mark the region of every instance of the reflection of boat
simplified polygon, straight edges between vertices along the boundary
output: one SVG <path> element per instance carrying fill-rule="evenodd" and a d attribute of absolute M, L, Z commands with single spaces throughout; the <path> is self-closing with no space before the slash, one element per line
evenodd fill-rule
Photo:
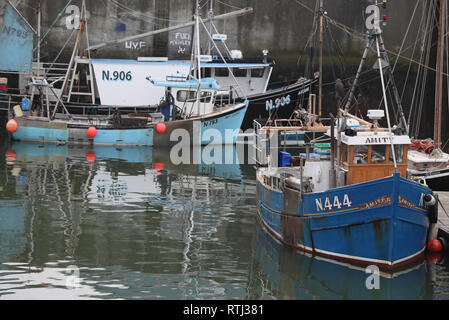
<path fill-rule="evenodd" d="M 27 229 L 26 231 L 27 221 L 27 201 L 19 200 L 0 200 L 0 244 L 1 242 L 0 251 L 0 264 L 4 262 L 8 262 L 15 259 L 26 251 L 27 241 L 26 237 Z"/>
<path fill-rule="evenodd" d="M 252 197 L 255 187 L 252 177 L 254 172 L 244 172 L 240 165 L 228 166 L 226 170 L 202 170 L 200 164 L 174 165 L 163 149 L 102 146 L 61 145 L 14 142 L 5 150 L 11 151 L 7 172 L 9 180 L 6 196 L 26 199 L 31 204 L 26 207 L 28 216 L 24 234 L 16 233 L 18 243 L 24 242 L 27 246 L 19 258 L 8 256 L 9 266 L 2 265 L 0 295 L 11 293 L 10 297 L 23 296 L 26 292 L 41 294 L 46 297 L 58 290 L 73 296 L 84 294 L 86 298 L 104 295 L 108 298 L 139 297 L 169 298 L 228 297 L 229 282 L 221 280 L 223 275 L 233 276 L 241 271 L 224 269 L 217 277 L 202 276 L 197 282 L 197 265 L 207 270 L 215 270 L 215 261 L 203 256 L 208 251 L 213 257 L 215 245 L 222 247 L 218 259 L 239 262 L 249 257 L 237 245 L 251 238 L 251 234 L 235 221 L 241 221 L 241 212 L 253 204 Z M 81 267 L 81 290 L 64 290 L 65 268 L 68 264 Z M 13 168 L 19 168 L 28 182 L 22 185 L 20 180 L 12 175 Z M 4 283 L 14 276 L 14 282 L 7 289 Z M 246 210 L 246 223 L 254 221 Z M 87 159 L 89 152 L 96 155 Z M 38 286 L 47 283 L 45 289 Z M 17 215 L 18 222 L 24 220 Z M 1 155 L 4 162 L 5 151 Z M 223 241 L 229 243 L 223 247 Z"/>
<path fill-rule="evenodd" d="M 95 146 L 75 145 L 40 144 L 29 142 L 21 142 L 17 141 L 12 143 L 9 149 L 6 153 L 7 160 L 13 163 L 42 162 L 47 163 L 61 162 L 66 162 L 67 160 L 106 163 L 110 165 L 114 164 L 114 161 L 120 164 L 132 163 L 139 164 L 157 171 L 168 171 L 176 173 L 182 173 L 227 179 L 238 180 L 242 180 L 242 174 L 240 165 L 248 162 L 244 157 L 245 150 L 240 147 L 232 146 L 195 147 L 190 149 L 192 164 L 186 163 L 174 164 L 170 158 L 170 149 L 163 149 L 144 148 L 125 146 Z M 126 166 L 123 166 L 122 170 L 126 170 Z M 231 159 L 228 155 L 232 155 Z"/>
<path fill-rule="evenodd" d="M 249 282 L 251 286 L 262 286 L 259 290 L 250 290 L 254 292 L 264 292 L 264 296 L 252 298 L 257 299 L 263 299 L 269 296 L 280 299 L 297 299 L 304 300 L 308 299 L 357 300 L 382 300 L 399 299 L 403 300 L 432 299 L 432 294 L 425 263 L 422 262 L 398 273 L 381 273 L 379 280 L 379 289 L 368 290 L 366 286 L 367 279 L 370 275 L 364 269 L 345 264 L 298 252 L 291 248 L 283 245 L 274 239 L 264 230 L 260 228 L 256 228 L 256 254 L 253 265 L 258 269 L 251 270 Z"/>

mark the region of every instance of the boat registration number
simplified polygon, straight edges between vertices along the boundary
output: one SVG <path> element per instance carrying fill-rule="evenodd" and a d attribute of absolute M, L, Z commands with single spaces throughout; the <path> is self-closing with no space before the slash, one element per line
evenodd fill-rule
<path fill-rule="evenodd" d="M 273 103 L 273 99 L 267 100 L 266 101 L 266 109 L 267 111 L 275 109 L 278 109 L 279 107 L 283 107 L 290 104 L 291 102 L 291 97 L 290 95 L 286 96 L 283 96 L 275 99 Z"/>
<path fill-rule="evenodd" d="M 214 119 L 212 120 L 204 121 L 203 123 L 203 127 L 207 127 L 215 125 L 218 123 L 218 119 Z"/>
<path fill-rule="evenodd" d="M 131 81 L 133 77 L 132 76 L 132 72 L 130 71 L 111 71 L 107 70 L 109 71 L 102 71 L 102 80 L 105 81 Z"/>

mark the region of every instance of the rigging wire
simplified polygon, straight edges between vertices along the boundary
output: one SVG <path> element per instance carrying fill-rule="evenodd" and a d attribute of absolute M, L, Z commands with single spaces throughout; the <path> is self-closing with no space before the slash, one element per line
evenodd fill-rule
<path fill-rule="evenodd" d="M 427 70 L 421 69 L 423 68 L 418 68 L 418 70 L 413 91 L 410 111 L 408 119 L 408 123 L 410 124 L 410 128 L 415 121 L 415 118 L 412 119 L 413 110 L 415 106 L 415 97 L 417 100 L 417 89 L 419 84 L 419 80 L 422 76 L 422 74 Z M 422 24 L 420 24 L 419 30 L 423 30 L 422 33 L 427 33 L 429 30 L 430 17 L 429 19 L 430 8 L 426 5 L 423 11 L 422 20 Z M 420 62 L 424 61 L 424 56 L 425 52 L 424 49 L 426 46 L 427 41 L 427 37 L 423 39 L 421 47 Z M 414 132 L 414 126 L 412 129 Z M 424 22 L 425 26 L 423 27 Z"/>
<path fill-rule="evenodd" d="M 418 112 L 415 119 L 415 131 L 414 136 L 416 137 L 418 136 L 421 125 L 422 114 L 427 83 L 428 69 L 422 71 L 422 79 L 421 90 L 416 93 L 419 97 L 418 108 Z M 429 6 L 428 11 L 428 20 L 427 26 L 428 30 L 434 30 L 435 28 L 436 17 L 435 12 L 435 1 L 432 1 Z M 424 63 L 429 65 L 430 59 L 430 51 L 432 45 L 432 41 L 431 37 L 426 38 L 425 47 L 423 45 L 422 49 L 424 52 Z"/>
<path fill-rule="evenodd" d="M 109 0 L 111 3 L 115 5 L 119 8 L 132 14 L 134 17 L 139 18 L 143 20 L 144 19 L 158 20 L 166 22 L 183 23 L 189 22 L 192 20 L 188 20 L 182 19 L 184 20 L 171 19 L 163 18 L 147 14 L 137 10 L 131 8 L 116 0 Z"/>
<path fill-rule="evenodd" d="M 215 0 L 216 2 L 221 4 L 225 6 L 227 6 L 231 8 L 239 10 L 244 9 L 242 8 L 241 8 L 228 4 L 218 0 Z"/>
<path fill-rule="evenodd" d="M 399 58 L 399 56 L 402 52 L 404 45 L 409 33 L 415 15 L 419 4 L 421 0 L 417 0 L 415 6 L 412 16 L 410 19 L 405 35 L 403 38 L 400 48 L 392 69 L 391 70 L 391 74 L 393 75 L 395 71 Z M 394 81 L 394 79 L 393 78 L 389 78 L 389 79 L 386 86 L 389 88 L 392 81 Z M 379 105 L 379 110 L 383 101 L 383 100 L 382 98 Z M 396 114 L 395 117 L 397 116 Z"/>
<path fill-rule="evenodd" d="M 355 39 L 366 41 L 366 35 L 357 31 L 357 30 L 353 29 L 338 22 L 325 15 L 325 19 L 329 20 L 330 23 L 341 30 L 348 34 Z M 437 72 L 436 71 L 436 69 L 427 65 L 424 65 L 420 63 L 420 62 L 408 57 L 401 55 L 398 57 L 402 58 L 408 61 L 411 61 L 419 66 L 420 66 L 429 70 Z M 313 13 L 314 13 L 313 9 L 298 0 L 292 0 L 309 11 Z M 395 56 L 399 55 L 396 52 L 386 49 L 386 53 L 387 52 Z M 442 75 L 449 76 L 449 74 L 445 73 Z"/>
<path fill-rule="evenodd" d="M 46 72 L 45 76 L 47 76 L 48 71 L 51 69 L 59 58 L 62 53 L 70 41 L 77 30 L 75 29 L 73 29 L 71 35 L 70 35 L 60 51 L 59 52 L 56 57 L 48 68 L 46 68 Z"/>
<path fill-rule="evenodd" d="M 71 3 L 73 2 L 73 0 L 69 0 L 68 2 L 63 9 L 59 12 L 57 16 L 53 22 L 50 26 L 46 33 L 41 37 L 40 41 L 33 50 L 34 51 L 36 51 L 39 45 L 40 46 L 44 40 L 56 24 L 62 16 L 63 14 Z"/>

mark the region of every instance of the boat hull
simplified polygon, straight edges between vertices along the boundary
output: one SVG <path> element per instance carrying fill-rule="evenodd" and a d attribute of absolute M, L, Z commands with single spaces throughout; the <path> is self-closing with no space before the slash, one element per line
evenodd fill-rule
<path fill-rule="evenodd" d="M 228 145 L 235 144 L 240 131 L 240 127 L 248 106 L 247 103 L 241 103 L 234 107 L 205 116 L 193 118 L 188 120 L 180 120 L 169 122 L 164 122 L 166 128 L 164 132 L 154 132 L 154 146 L 162 146 L 166 147 L 175 145 L 179 143 L 194 146 L 214 144 L 217 145 Z"/>
<path fill-rule="evenodd" d="M 153 146 L 153 127 L 137 128 L 114 128 L 103 126 L 76 124 L 69 122 L 48 121 L 47 119 L 36 119 L 18 118 L 19 127 L 17 131 L 13 133 L 13 140 L 22 141 L 46 143 L 92 144 L 99 145 L 114 145 L 118 146 L 122 145 L 133 146 Z M 87 136 L 87 128 L 93 126 L 97 128 L 97 133 L 96 137 L 92 139 Z"/>
<path fill-rule="evenodd" d="M 359 265 L 377 265 L 384 269 L 398 269 L 423 257 L 429 224 L 428 211 L 422 204 L 422 196 L 431 192 L 426 186 L 401 178 L 397 173 L 391 177 L 335 189 L 327 192 L 304 194 L 302 202 L 300 192 L 289 188 L 283 193 L 275 190 L 264 184 L 263 180 L 258 177 L 257 187 L 258 211 L 262 223 L 271 234 L 283 243 L 308 252 Z"/>
<path fill-rule="evenodd" d="M 104 124 L 100 125 L 78 122 L 69 120 L 65 121 L 50 121 L 45 118 L 32 118 L 22 117 L 17 119 L 19 126 L 17 131 L 13 133 L 13 140 L 46 143 L 61 143 L 127 146 L 160 146 L 167 147 L 178 143 L 179 139 L 184 138 L 193 146 L 213 144 L 235 144 L 243 118 L 247 108 L 247 103 L 242 103 L 237 105 L 209 115 L 190 119 L 165 122 L 166 126 L 164 132 L 159 133 L 152 125 L 119 127 Z M 97 128 L 97 135 L 93 138 L 88 138 L 87 129 L 92 126 Z M 178 136 L 174 131 L 179 129 Z"/>
<path fill-rule="evenodd" d="M 301 104 L 306 107 L 308 103 L 308 97 L 312 90 L 312 86 L 316 80 L 293 84 L 276 89 L 270 90 L 264 93 L 248 96 L 247 99 L 249 102 L 248 109 L 242 123 L 241 130 L 245 131 L 249 129 L 253 129 L 255 119 L 269 119 L 271 114 L 273 119 L 289 119 L 297 106 Z"/>

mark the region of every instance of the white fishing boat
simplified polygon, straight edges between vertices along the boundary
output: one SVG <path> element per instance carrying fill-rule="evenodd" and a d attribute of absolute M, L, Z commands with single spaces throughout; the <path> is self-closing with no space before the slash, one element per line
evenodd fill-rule
<path fill-rule="evenodd" d="M 63 102 L 61 94 L 55 104 L 51 104 L 48 92 L 54 92 L 53 88 L 44 77 L 33 78 L 32 88 L 40 93 L 41 103 L 39 111 L 31 109 L 24 112 L 20 106 L 14 107 L 14 116 L 8 121 L 7 128 L 15 140 L 40 142 L 109 145 L 167 146 L 172 143 L 172 133 L 176 130 L 182 130 L 188 137 L 188 142 L 193 146 L 208 144 L 234 144 L 248 105 L 248 101 L 238 102 L 232 100 L 230 90 L 226 91 L 222 89 L 215 80 L 201 77 L 201 59 L 199 41 L 200 18 L 197 8 L 196 19 L 196 42 L 194 58 L 190 67 L 189 80 L 151 82 L 162 88 L 174 87 L 176 98 L 168 105 L 161 104 L 155 112 L 124 114 L 117 107 L 113 113 L 107 106 L 108 114 L 102 114 L 92 107 L 86 115 L 83 108 L 83 114 L 72 114 Z M 81 14 L 83 18 L 70 64 L 72 64 L 75 58 L 86 17 L 85 1 L 83 1 Z M 69 82 L 67 73 L 63 88 L 67 87 Z M 179 103 L 183 103 L 183 107 L 177 107 Z M 228 98 L 223 100 L 223 95 Z"/>

